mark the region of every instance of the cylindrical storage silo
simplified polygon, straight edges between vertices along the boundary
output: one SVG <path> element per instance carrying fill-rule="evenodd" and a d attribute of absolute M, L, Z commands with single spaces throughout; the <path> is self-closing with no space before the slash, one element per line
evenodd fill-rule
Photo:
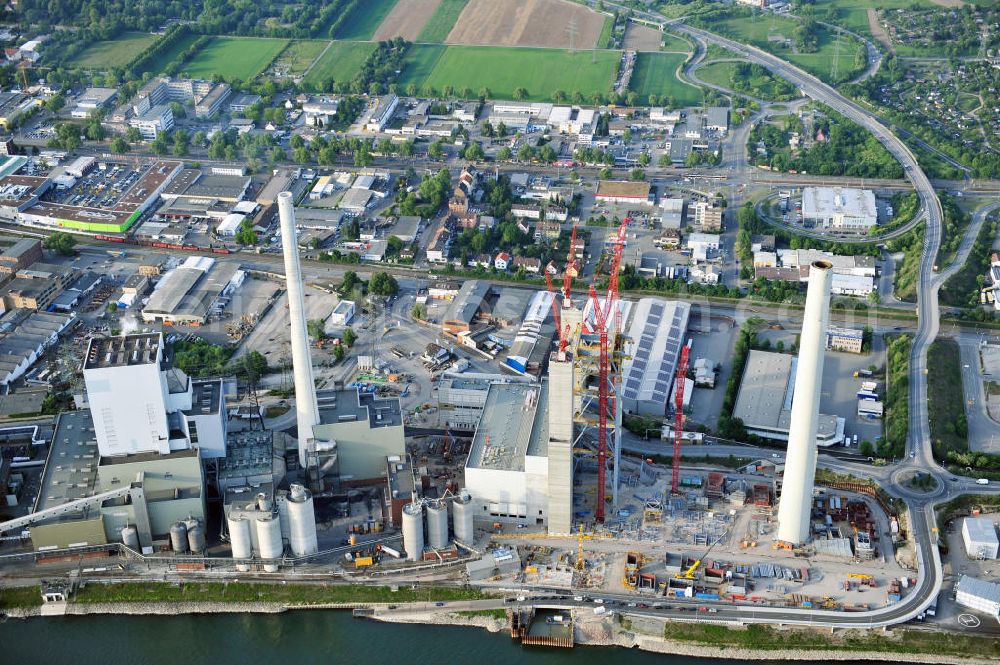
<path fill-rule="evenodd" d="M 422 556 L 424 547 L 424 540 L 423 509 L 422 505 L 410 503 L 403 506 L 402 517 L 403 545 L 407 555 L 407 559 L 411 561 L 420 561 Z"/>
<path fill-rule="evenodd" d="M 442 549 L 447 547 L 449 541 L 448 534 L 448 523 L 447 506 L 443 503 L 436 503 L 428 506 L 427 511 L 427 526 L 428 544 L 431 549 Z"/>
<path fill-rule="evenodd" d="M 256 527 L 258 538 L 259 555 L 262 560 L 277 560 L 282 556 L 283 550 L 279 519 L 275 514 L 270 516 L 257 518 Z M 264 568 L 265 572 L 278 572 L 278 563 L 265 563 Z"/>
<path fill-rule="evenodd" d="M 188 551 L 187 527 L 184 522 L 175 522 L 170 528 L 170 540 L 172 550 L 176 553 L 184 553 Z"/>
<path fill-rule="evenodd" d="M 313 496 L 304 486 L 297 484 L 291 484 L 287 502 L 287 508 L 290 524 L 290 548 L 295 556 L 303 556 L 313 554 L 318 551 L 318 546 Z"/>
<path fill-rule="evenodd" d="M 471 546 L 475 539 L 473 520 L 473 509 L 471 503 L 471 497 L 467 494 L 463 494 L 454 500 L 452 507 L 455 540 L 464 544 Z"/>
<path fill-rule="evenodd" d="M 200 554 L 205 551 L 206 541 L 203 528 L 197 520 L 189 520 L 187 523 L 187 535 L 189 548 L 192 553 Z"/>
<path fill-rule="evenodd" d="M 135 550 L 139 550 L 139 542 L 136 528 L 132 526 L 125 526 L 121 531 L 122 541 L 125 546 Z"/>
<path fill-rule="evenodd" d="M 280 520 L 281 531 L 283 543 L 287 544 L 290 543 L 290 521 L 288 511 L 288 491 L 282 490 L 276 494 L 274 503 Z"/>
<path fill-rule="evenodd" d="M 241 559 L 251 559 L 253 554 L 252 547 L 251 525 L 249 521 L 243 517 L 238 517 L 234 518 L 230 517 L 227 521 L 233 558 L 238 560 Z M 250 567 L 246 564 L 237 564 L 237 570 L 243 572 L 247 571 Z"/>

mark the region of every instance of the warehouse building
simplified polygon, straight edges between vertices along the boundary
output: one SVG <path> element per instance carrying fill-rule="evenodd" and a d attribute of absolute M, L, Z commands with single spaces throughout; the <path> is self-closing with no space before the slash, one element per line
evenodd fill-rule
<path fill-rule="evenodd" d="M 458 293 L 451 302 L 441 320 L 442 330 L 447 333 L 456 334 L 470 331 L 473 323 L 481 315 L 485 303 L 491 292 L 491 287 L 489 283 L 476 280 L 470 280 L 463 283 Z"/>
<path fill-rule="evenodd" d="M 369 484 L 383 481 L 386 471 L 386 458 L 392 456 L 403 457 L 406 452 L 401 407 L 398 397 L 382 398 L 356 389 L 317 391 L 317 399 L 319 407 L 320 423 L 312 429 L 317 440 L 335 441 L 337 445 L 340 480 L 342 484 L 351 485 Z"/>
<path fill-rule="evenodd" d="M 686 332 L 691 308 L 690 303 L 650 298 L 643 298 L 638 301 L 628 332 L 622 392 L 623 410 L 628 413 L 660 417 L 667 415 L 669 398 Z"/>
<path fill-rule="evenodd" d="M 223 309 L 227 298 L 241 285 L 246 273 L 233 264 L 219 262 L 207 257 L 188 257 L 181 265 L 166 273 L 156 286 L 142 312 L 142 319 L 148 323 L 160 321 L 169 324 L 198 325 L 204 324 L 212 313 L 218 313 Z"/>
<path fill-rule="evenodd" d="M 732 416 L 741 419 L 749 433 L 772 440 L 787 441 L 790 427 L 792 398 L 794 393 L 797 357 L 791 355 L 757 350 L 752 350 L 748 355 L 735 407 Z M 817 445 L 825 447 L 842 443 L 844 439 L 845 418 L 819 413 Z"/>
<path fill-rule="evenodd" d="M 6 386 L 22 377 L 48 349 L 58 341 L 60 335 L 70 327 L 76 319 L 75 314 L 60 314 L 20 309 L 5 312 L 0 319 L 0 385 Z"/>
<path fill-rule="evenodd" d="M 835 187 L 804 187 L 802 197 L 802 218 L 804 224 L 844 230 L 867 231 L 877 225 L 877 211 L 874 193 L 870 190 Z"/>
<path fill-rule="evenodd" d="M 42 259 L 42 248 L 41 241 L 33 238 L 20 238 L 0 236 L 0 274 L 11 274 L 29 266 Z"/>
<path fill-rule="evenodd" d="M 602 202 L 644 205 L 651 205 L 650 186 L 648 182 L 615 181 L 601 180 L 598 184 L 596 199 Z"/>
<path fill-rule="evenodd" d="M 971 577 L 963 574 L 955 588 L 955 600 L 958 605 L 977 611 L 985 613 L 1000 620 L 1000 584 Z"/>
<path fill-rule="evenodd" d="M 995 525 L 989 517 L 967 517 L 963 519 L 962 530 L 962 535 L 967 555 L 972 559 L 983 560 L 987 559 L 992 560 L 997 558 L 1000 548 Z"/>
<path fill-rule="evenodd" d="M 506 365 L 517 372 L 524 373 L 530 372 L 536 374 L 542 370 L 541 366 L 550 349 L 551 342 L 555 334 L 554 325 L 545 325 L 546 321 L 550 316 L 554 294 L 547 291 L 538 291 L 531 298 L 521 324 L 515 336 L 506 360 Z"/>

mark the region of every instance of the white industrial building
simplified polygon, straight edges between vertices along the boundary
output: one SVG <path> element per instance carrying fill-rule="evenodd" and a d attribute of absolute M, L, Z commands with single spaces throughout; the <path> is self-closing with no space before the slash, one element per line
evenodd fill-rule
<path fill-rule="evenodd" d="M 963 574 L 955 588 L 955 598 L 958 605 L 988 614 L 1000 620 L 1000 584 L 971 577 Z"/>
<path fill-rule="evenodd" d="M 877 226 L 877 211 L 874 193 L 870 190 L 835 187 L 805 187 L 802 196 L 802 222 L 829 228 L 864 231 Z"/>
<path fill-rule="evenodd" d="M 573 444 L 573 363 L 554 354 L 549 364 L 549 379 L 540 383 L 491 383 L 488 389 L 465 468 L 465 483 L 474 514 L 490 520 L 545 525 L 550 533 L 568 533 L 572 530 Z"/>
<path fill-rule="evenodd" d="M 329 323 L 334 326 L 349 326 L 355 315 L 355 302 L 347 300 L 340 300 L 329 317 Z"/>
<path fill-rule="evenodd" d="M 686 246 L 690 251 L 692 260 L 699 261 L 704 261 L 715 256 L 718 252 L 720 248 L 721 238 L 719 234 L 702 233 L 696 232 L 688 235 L 686 241 Z"/>
<path fill-rule="evenodd" d="M 246 273 L 233 264 L 220 262 L 208 257 L 188 257 L 181 265 L 167 272 L 157 283 L 142 311 L 142 319 L 148 323 L 159 321 L 181 324 L 203 324 L 213 312 L 221 311 L 227 299 L 244 281 Z"/>
<path fill-rule="evenodd" d="M 967 555 L 972 559 L 983 560 L 988 559 L 992 560 L 997 558 L 1000 547 L 995 524 L 989 517 L 967 517 L 963 520 L 962 529 L 962 535 Z"/>
<path fill-rule="evenodd" d="M 628 413 L 662 417 L 666 415 L 668 403 L 685 334 L 687 329 L 691 306 L 685 302 L 663 300 L 655 298 L 643 298 L 635 305 L 635 312 L 628 329 L 626 352 L 627 360 L 624 368 L 622 394 L 623 410 Z"/>
<path fill-rule="evenodd" d="M 94 422 L 94 431 L 100 455 L 106 457 L 151 453 L 164 455 L 197 447 L 202 458 L 225 457 L 226 421 L 221 380 L 194 381 L 170 363 L 160 332 L 110 338 L 95 338 L 90 341 L 83 367 L 87 395 Z"/>

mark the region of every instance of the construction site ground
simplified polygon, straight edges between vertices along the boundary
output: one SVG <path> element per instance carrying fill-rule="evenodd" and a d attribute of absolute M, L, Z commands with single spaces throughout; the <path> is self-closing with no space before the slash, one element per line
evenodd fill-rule
<path fill-rule="evenodd" d="M 587 572 L 574 574 L 574 588 L 606 593 L 635 593 L 637 600 L 661 593 L 635 591 L 624 585 L 626 557 L 629 552 L 638 552 L 645 560 L 639 572 L 655 575 L 658 585 L 677 575 L 677 568 L 667 569 L 666 555 L 676 567 L 685 556 L 688 564 L 704 556 L 709 547 L 704 540 L 718 540 L 695 575 L 700 579 L 705 569 L 727 563 L 741 566 L 768 564 L 794 570 L 807 569 L 807 579 L 801 582 L 775 577 L 753 578 L 753 588 L 746 595 L 767 604 L 786 605 L 793 596 L 821 601 L 827 597 L 838 605 L 880 607 L 887 603 L 889 582 L 903 577 L 916 578 L 916 571 L 903 569 L 893 557 L 889 520 L 872 498 L 840 491 L 826 493 L 866 502 L 880 534 L 873 561 L 859 561 L 854 558 L 814 552 L 805 557 L 791 551 L 772 549 L 774 525 L 769 509 L 752 505 L 734 506 L 726 499 L 711 499 L 706 507 L 694 507 L 704 492 L 700 489 L 682 490 L 682 496 L 670 501 L 678 508 L 665 510 L 660 524 L 644 522 L 643 507 L 649 499 L 662 496 L 669 480 L 669 471 L 657 466 L 655 481 L 649 473 L 642 475 L 646 481 L 622 489 L 620 504 L 625 514 L 609 516 L 608 524 L 595 529 L 589 521 L 583 543 Z M 566 579 L 562 572 L 575 569 L 580 536 L 549 536 L 533 527 L 497 535 L 496 542 L 519 545 L 525 565 L 540 572 L 527 574 L 524 582 L 558 586 Z M 769 477 L 727 472 L 728 485 L 770 483 Z M 860 584 L 860 579 L 851 575 L 873 575 L 876 588 Z M 708 472 L 683 469 L 681 477 L 706 476 Z M 576 489 L 593 486 L 593 479 L 585 475 Z M 848 523 L 835 524 L 846 535 L 854 535 Z M 844 586 L 847 579 L 852 579 L 852 590 L 846 591 Z M 757 546 L 747 546 L 755 539 Z"/>

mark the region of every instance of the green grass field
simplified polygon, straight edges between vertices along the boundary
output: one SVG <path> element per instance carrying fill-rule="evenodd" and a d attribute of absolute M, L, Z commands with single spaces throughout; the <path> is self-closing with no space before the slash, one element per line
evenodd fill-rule
<path fill-rule="evenodd" d="M 156 41 L 157 35 L 135 32 L 126 32 L 113 40 L 96 42 L 88 48 L 76 59 L 75 66 L 87 69 L 104 69 L 124 66 L 135 57 L 144 51 Z"/>
<path fill-rule="evenodd" d="M 192 45 L 201 35 L 190 33 L 182 38 L 170 49 L 157 58 L 137 73 L 142 74 L 146 73 L 159 74 L 172 62 L 179 59 L 182 53 Z"/>
<path fill-rule="evenodd" d="M 411 48 L 399 83 L 404 87 L 414 84 L 421 91 L 432 87 L 439 92 L 446 86 L 451 86 L 457 90 L 467 87 L 478 93 L 481 88 L 488 87 L 494 99 L 511 99 L 515 89 L 521 87 L 528 91 L 528 99 L 536 101 L 550 100 L 555 90 L 562 90 L 571 95 L 577 91 L 588 97 L 596 92 L 609 93 L 621 55 L 619 51 L 574 51 L 534 48 L 418 45 Z"/>
<path fill-rule="evenodd" d="M 443 43 L 455 24 L 459 16 L 470 0 L 442 0 L 435 12 L 424 26 L 416 42 L 435 43 Z"/>
<path fill-rule="evenodd" d="M 662 50 L 669 52 L 680 52 L 685 53 L 693 51 L 692 45 L 686 40 L 676 35 L 669 33 L 664 33 Z"/>
<path fill-rule="evenodd" d="M 367 40 L 371 39 L 378 27 L 398 0 L 362 0 L 348 16 L 335 35 L 335 39 L 346 40 Z"/>
<path fill-rule="evenodd" d="M 933 8 L 944 9 L 927 0 L 817 0 L 815 7 L 825 9 L 835 9 L 838 14 L 836 20 L 824 19 L 829 22 L 846 28 L 868 38 L 872 39 L 867 16 L 867 9 L 872 8 L 885 10 L 896 9 L 907 9 L 915 5 L 924 8 Z"/>
<path fill-rule="evenodd" d="M 288 44 L 288 40 L 232 37 L 215 37 L 187 63 L 181 69 L 188 77 L 210 79 L 217 74 L 228 80 L 251 80 L 263 71 L 268 65 Z"/>
<path fill-rule="evenodd" d="M 638 93 L 643 102 L 647 103 L 650 95 L 656 95 L 662 99 L 665 96 L 673 98 L 675 105 L 688 106 L 700 104 L 703 98 L 701 89 L 678 79 L 676 72 L 686 59 L 686 55 L 671 53 L 639 53 L 629 88 Z"/>
<path fill-rule="evenodd" d="M 597 41 L 597 48 L 607 48 L 613 33 L 614 21 L 611 16 L 606 17 L 600 34 Z"/>
<path fill-rule="evenodd" d="M 289 76 L 295 76 L 300 75 L 307 70 L 312 63 L 316 60 L 330 42 L 319 40 L 292 41 L 287 48 L 279 55 L 275 62 L 276 68 L 286 71 Z"/>
<path fill-rule="evenodd" d="M 361 42 L 344 42 L 338 41 L 333 43 L 316 63 L 304 79 L 304 83 L 314 86 L 319 86 L 328 81 L 346 82 L 350 81 L 357 75 L 366 59 L 376 48 L 375 43 Z"/>
<path fill-rule="evenodd" d="M 737 40 L 757 46 L 787 60 L 826 81 L 836 83 L 849 79 L 859 55 L 864 56 L 864 45 L 854 38 L 846 35 L 841 39 L 838 58 L 834 57 L 837 52 L 836 37 L 830 30 L 822 29 L 819 34 L 817 53 L 797 53 L 795 49 L 785 45 L 782 39 L 792 39 L 798 22 L 789 18 L 769 15 L 765 17 L 758 16 L 749 20 L 745 18 L 731 18 L 715 22 L 712 29 L 722 33 L 734 35 Z M 837 64 L 835 81 L 832 75 L 835 60 Z"/>

